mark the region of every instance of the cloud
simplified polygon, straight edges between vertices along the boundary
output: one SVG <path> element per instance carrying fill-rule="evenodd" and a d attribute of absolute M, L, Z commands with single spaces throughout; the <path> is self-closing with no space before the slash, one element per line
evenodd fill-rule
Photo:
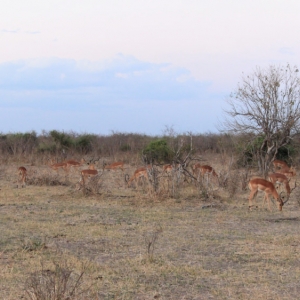
<path fill-rule="evenodd" d="M 26 34 L 34 35 L 42 33 L 39 31 L 25 31 Z"/>
<path fill-rule="evenodd" d="M 7 34 L 13 34 L 20 33 L 32 35 L 40 34 L 42 32 L 38 31 L 22 31 L 19 29 L 10 30 L 6 29 L 2 29 L 1 31 L 0 29 L 0 32 Z"/>
<path fill-rule="evenodd" d="M 20 33 L 20 30 L 19 29 L 13 30 L 2 29 L 1 31 L 2 33 L 13 34 Z"/>
<path fill-rule="evenodd" d="M 0 64 L 0 117 L 3 121 L 2 131 L 12 130 L 16 131 L 52 129 L 108 133 L 112 130 L 124 132 L 141 132 L 149 134 L 157 134 L 167 125 L 174 125 L 178 131 L 211 131 L 221 110 L 220 99 L 225 98 L 220 94 L 214 94 L 209 90 L 211 83 L 196 80 L 187 69 L 175 67 L 168 63 L 156 64 L 138 60 L 134 57 L 119 54 L 112 59 L 94 62 L 55 58 L 23 60 Z M 14 115 L 14 123 L 9 121 L 10 115 Z"/>
<path fill-rule="evenodd" d="M 157 64 L 140 61 L 133 57 L 119 54 L 112 60 L 99 62 L 79 61 L 68 59 L 50 58 L 52 59 L 39 59 L 11 62 L 0 64 L 0 90 L 23 91 L 37 91 L 41 90 L 48 91 L 55 91 L 72 90 L 78 92 L 79 90 L 88 92 L 92 90 L 97 93 L 100 97 L 105 97 L 111 99 L 137 99 L 141 100 L 146 99 L 165 100 L 188 99 L 197 97 L 205 91 L 209 83 L 195 80 L 186 69 L 173 67 L 169 64 Z"/>
<path fill-rule="evenodd" d="M 291 49 L 293 48 L 286 47 L 283 47 L 279 48 L 279 53 L 282 54 L 287 55 L 285 54 L 290 55 L 295 55 L 295 52 Z"/>

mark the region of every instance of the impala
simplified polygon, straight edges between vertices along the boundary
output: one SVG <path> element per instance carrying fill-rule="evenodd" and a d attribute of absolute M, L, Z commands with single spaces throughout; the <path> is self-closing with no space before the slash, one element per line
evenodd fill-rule
<path fill-rule="evenodd" d="M 284 175 L 290 179 L 295 176 L 296 176 L 296 171 L 294 167 L 286 167 L 288 168 L 284 168 L 277 170 L 277 173 L 280 173 Z"/>
<path fill-rule="evenodd" d="M 82 158 L 80 162 L 79 162 L 75 160 L 68 160 L 64 162 L 66 164 L 66 168 L 69 170 L 71 167 L 76 168 L 81 166 L 86 163 L 84 159 Z"/>
<path fill-rule="evenodd" d="M 214 177 L 218 177 L 217 173 L 215 171 L 211 166 L 207 165 L 201 165 L 198 163 L 192 166 L 193 174 L 194 175 L 198 173 L 198 174 L 200 173 L 203 178 L 204 176 L 205 175 L 213 175 Z"/>
<path fill-rule="evenodd" d="M 273 163 L 275 169 L 277 173 L 280 173 L 285 175 L 290 178 L 296 176 L 296 171 L 294 167 L 293 166 L 289 167 L 284 161 L 276 160 L 274 160 Z"/>
<path fill-rule="evenodd" d="M 284 169 L 289 168 L 287 164 L 286 163 L 286 162 L 279 160 L 274 160 L 273 163 L 274 168 L 277 169 L 275 168 L 280 169 Z"/>
<path fill-rule="evenodd" d="M 48 163 L 48 165 L 49 167 L 58 172 L 60 170 L 58 169 L 62 169 L 66 172 L 68 172 L 67 164 L 65 162 L 57 163 L 53 163 L 52 159 L 49 165 Z"/>
<path fill-rule="evenodd" d="M 166 173 L 164 172 L 169 173 L 173 170 L 173 166 L 171 164 L 167 164 L 163 166 L 163 173 Z"/>
<path fill-rule="evenodd" d="M 149 169 L 149 165 L 147 168 L 145 167 L 138 168 L 130 178 L 127 182 L 128 186 L 128 188 L 133 180 L 138 180 L 143 177 L 147 179 L 148 179 L 148 173 L 147 169 Z M 126 181 L 126 176 L 125 179 Z"/>
<path fill-rule="evenodd" d="M 81 173 L 81 177 L 79 181 L 80 185 L 82 181 L 82 184 L 85 188 L 86 179 L 93 177 L 97 175 L 98 175 L 98 171 L 96 170 L 94 165 L 92 164 L 91 164 L 88 169 L 81 170 L 80 175 Z"/>
<path fill-rule="evenodd" d="M 288 198 L 291 192 L 291 188 L 290 187 L 288 178 L 283 174 L 279 173 L 273 173 L 268 175 L 268 180 L 274 184 L 274 187 L 276 183 L 283 184 L 285 185 L 285 188 L 288 196 Z"/>
<path fill-rule="evenodd" d="M 24 167 L 22 166 L 18 168 L 18 182 L 21 182 L 22 185 L 20 186 L 23 187 L 23 185 L 26 186 L 27 173 L 27 169 Z"/>
<path fill-rule="evenodd" d="M 171 171 L 179 171 L 181 167 L 181 164 L 167 164 L 163 165 L 163 167 L 162 176 L 165 172 L 168 176 L 169 175 L 173 172 Z M 173 173 L 174 175 L 174 172 Z"/>
<path fill-rule="evenodd" d="M 258 191 L 263 191 L 264 193 L 264 197 L 268 202 L 269 209 L 271 212 L 270 200 L 269 196 L 271 195 L 279 204 L 279 211 L 282 211 L 282 206 L 283 206 L 285 202 L 283 202 L 276 189 L 272 182 L 266 180 L 261 178 L 255 178 L 250 180 L 248 185 L 250 190 L 251 190 L 249 197 L 249 208 L 251 211 L 253 197 L 254 198 L 256 198 Z"/>
<path fill-rule="evenodd" d="M 124 162 L 115 162 L 109 165 L 106 165 L 106 163 L 103 163 L 103 170 L 113 170 L 122 169 L 120 170 L 124 171 Z"/>

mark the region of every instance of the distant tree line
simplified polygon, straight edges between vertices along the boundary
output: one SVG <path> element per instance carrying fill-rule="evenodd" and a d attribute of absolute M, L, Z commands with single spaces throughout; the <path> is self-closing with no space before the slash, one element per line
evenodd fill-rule
<path fill-rule="evenodd" d="M 21 155 L 42 154 L 57 155 L 62 152 L 77 155 L 81 155 L 92 154 L 110 156 L 120 153 L 137 153 L 152 146 L 151 142 L 161 141 L 162 146 L 168 145 L 171 147 L 177 140 L 190 135 L 183 134 L 170 137 L 166 135 L 158 136 L 151 136 L 143 134 L 114 132 L 110 135 L 90 134 L 88 133 L 80 134 L 73 132 L 68 132 L 54 130 L 50 131 L 43 131 L 40 135 L 34 131 L 23 133 L 0 133 L 0 153 L 3 155 Z M 197 152 L 206 152 L 204 151 L 220 152 L 225 143 L 220 141 L 226 139 L 225 135 L 219 134 L 208 133 L 204 134 L 192 135 L 193 145 Z"/>
<path fill-rule="evenodd" d="M 19 160 L 25 159 L 29 157 L 56 157 L 62 160 L 68 157 L 81 157 L 87 155 L 98 157 L 122 157 L 125 155 L 139 155 L 145 158 L 144 162 L 167 163 L 171 163 L 174 157 L 188 152 L 192 153 L 193 157 L 201 157 L 208 153 L 222 154 L 231 155 L 235 157 L 239 166 L 255 166 L 259 161 L 259 150 L 263 141 L 258 134 L 256 138 L 252 133 L 238 134 L 218 133 L 193 134 L 189 133 L 183 134 L 171 134 L 167 133 L 160 136 L 150 136 L 145 134 L 112 132 L 111 135 L 83 134 L 53 130 L 51 131 L 43 131 L 39 135 L 35 131 L 22 133 L 0 133 L 0 154 L 2 158 L 2 162 L 9 158 Z M 277 158 L 281 159 L 294 164 L 298 164 L 299 144 L 300 136 L 292 140 L 286 145 L 278 150 Z"/>

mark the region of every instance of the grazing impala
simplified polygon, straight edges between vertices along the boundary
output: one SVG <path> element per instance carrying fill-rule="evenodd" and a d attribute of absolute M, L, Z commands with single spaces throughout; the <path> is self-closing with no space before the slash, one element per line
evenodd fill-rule
<path fill-rule="evenodd" d="M 114 163 L 107 165 L 105 164 L 107 163 L 103 163 L 103 170 L 113 170 L 122 169 L 120 170 L 124 171 L 124 162 L 114 162 Z"/>
<path fill-rule="evenodd" d="M 218 177 L 217 173 L 215 171 L 211 166 L 207 165 L 201 165 L 198 163 L 192 166 L 193 175 L 195 175 L 199 174 L 203 177 L 202 178 L 206 175 L 213 175 L 214 177 Z"/>
<path fill-rule="evenodd" d="M 27 173 L 27 169 L 24 167 L 22 166 L 18 168 L 18 182 L 21 182 L 21 187 L 26 186 Z"/>
<path fill-rule="evenodd" d="M 138 168 L 130 178 L 127 182 L 128 186 L 129 187 L 132 181 L 137 180 L 138 180 L 143 177 L 147 179 L 148 179 L 148 173 L 147 169 L 149 169 L 149 165 L 147 168 L 145 167 Z"/>
<path fill-rule="evenodd" d="M 80 173 L 81 177 L 79 181 L 80 186 L 82 182 L 82 186 L 85 187 L 86 180 L 95 176 L 98 175 L 98 171 L 96 170 L 94 165 L 92 164 L 91 164 L 88 169 L 80 170 L 82 171 Z"/>
<path fill-rule="evenodd" d="M 65 162 L 57 163 L 53 163 L 53 160 L 50 160 L 50 163 L 48 165 L 50 168 L 58 172 L 61 168 L 62 169 L 67 173 L 68 172 L 67 165 Z"/>
<path fill-rule="evenodd" d="M 66 163 L 66 169 L 69 170 L 71 169 L 69 168 L 77 168 L 81 166 L 86 163 L 84 159 L 82 158 L 80 162 L 79 162 L 75 160 L 68 160 L 63 163 Z"/>
<path fill-rule="evenodd" d="M 283 174 L 279 173 L 272 173 L 268 175 L 268 180 L 274 184 L 274 187 L 276 183 L 283 184 L 285 185 L 285 188 L 288 196 L 289 196 L 291 192 L 291 188 L 290 187 L 288 178 Z"/>
<path fill-rule="evenodd" d="M 258 191 L 263 191 L 264 193 L 264 197 L 268 202 L 268 206 L 270 211 L 271 211 L 270 200 L 269 196 L 271 195 L 279 204 L 279 211 L 281 211 L 283 206 L 285 202 L 283 202 L 276 189 L 272 182 L 266 180 L 261 178 L 255 178 L 250 180 L 248 185 L 251 191 L 249 197 L 249 208 L 251 211 L 253 197 L 254 198 L 256 198 Z"/>

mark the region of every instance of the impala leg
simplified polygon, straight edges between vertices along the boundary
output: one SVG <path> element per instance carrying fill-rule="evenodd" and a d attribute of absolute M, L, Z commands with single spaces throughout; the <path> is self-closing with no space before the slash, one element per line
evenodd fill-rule
<path fill-rule="evenodd" d="M 24 186 L 25 188 L 26 184 L 26 176 L 24 173 L 24 176 L 22 178 L 22 188 Z"/>
<path fill-rule="evenodd" d="M 249 209 L 251 210 L 252 205 L 253 207 L 253 201 L 252 203 L 253 198 L 256 198 L 257 192 L 256 190 L 251 190 L 249 197 Z"/>
<path fill-rule="evenodd" d="M 17 186 L 19 189 L 19 185 L 21 180 L 21 174 L 19 172 L 18 177 L 18 183 L 17 181 L 18 186 Z"/>
<path fill-rule="evenodd" d="M 270 211 L 272 211 L 271 207 L 270 202 L 269 194 L 265 193 L 265 197 L 264 195 L 265 199 L 267 199 L 269 210 Z"/>

